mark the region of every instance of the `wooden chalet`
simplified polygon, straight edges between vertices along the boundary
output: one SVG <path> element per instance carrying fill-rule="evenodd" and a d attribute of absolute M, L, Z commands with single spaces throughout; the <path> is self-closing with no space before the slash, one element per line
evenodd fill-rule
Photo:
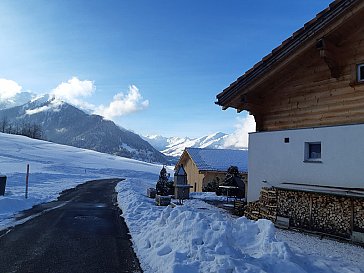
<path fill-rule="evenodd" d="M 338 224 L 339 220 L 323 219 L 330 201 L 337 205 L 335 210 L 339 215 L 330 216 L 342 219 L 344 228 L 338 234 L 361 236 L 364 242 L 364 212 L 364 43 L 364 1 L 356 0 L 339 0 L 331 3 L 328 7 L 307 23 L 218 95 L 216 103 L 224 109 L 231 107 L 239 112 L 245 110 L 255 117 L 256 125 L 256 132 L 249 135 L 249 176 L 248 201 L 259 200 L 261 187 L 273 186 L 280 191 L 296 192 L 293 198 L 290 194 L 281 194 L 301 203 L 299 207 L 307 204 L 307 214 L 302 221 L 296 221 L 297 215 L 293 215 L 292 203 L 284 208 L 278 206 L 278 215 L 289 218 L 291 224 L 298 222 L 315 230 L 314 223 L 322 220 L 330 224 Z M 303 192 L 308 193 L 305 200 L 301 200 Z M 335 196 L 334 200 L 326 201 L 328 196 Z M 322 208 L 314 215 L 317 206 Z"/>
<path fill-rule="evenodd" d="M 202 192 L 204 187 L 209 183 L 217 179 L 221 181 L 225 178 L 227 171 L 230 166 L 237 166 L 243 177 L 244 181 L 247 181 L 247 177 L 248 169 L 247 165 L 248 159 L 248 150 L 217 149 L 187 148 L 184 151 L 175 167 L 176 171 L 182 164 L 187 174 L 187 181 L 192 187 L 192 191 L 198 192 Z"/>

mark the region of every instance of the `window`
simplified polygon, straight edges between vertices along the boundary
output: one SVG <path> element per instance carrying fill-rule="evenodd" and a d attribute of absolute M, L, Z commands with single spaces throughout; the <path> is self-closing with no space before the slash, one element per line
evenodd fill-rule
<path fill-rule="evenodd" d="M 357 67 L 357 81 L 360 82 L 364 82 L 364 64 L 359 64 Z"/>
<path fill-rule="evenodd" d="M 305 145 L 305 162 L 321 162 L 321 142 L 306 142 Z"/>

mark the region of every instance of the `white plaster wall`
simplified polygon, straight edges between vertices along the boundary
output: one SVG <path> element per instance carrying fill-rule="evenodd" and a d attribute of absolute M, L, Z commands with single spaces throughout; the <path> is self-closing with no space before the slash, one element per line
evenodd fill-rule
<path fill-rule="evenodd" d="M 266 132 L 251 133 L 249 136 L 249 158 L 248 197 L 248 201 L 253 201 L 258 199 L 260 190 L 262 186 L 268 186 L 261 181 L 266 180 L 270 185 L 275 185 L 286 182 L 308 184 L 334 186 L 351 187 L 364 188 L 364 124 L 354 125 L 328 127 Z M 308 163 L 304 162 L 305 150 L 305 142 L 321 142 L 321 159 L 322 163 Z M 284 143 L 284 138 L 290 138 L 290 143 Z"/>

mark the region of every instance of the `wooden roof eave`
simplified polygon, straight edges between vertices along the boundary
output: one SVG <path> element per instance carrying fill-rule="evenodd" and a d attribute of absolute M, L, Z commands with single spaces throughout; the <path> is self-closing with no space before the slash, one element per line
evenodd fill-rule
<path fill-rule="evenodd" d="M 190 156 L 187 151 L 186 149 L 185 149 L 179 159 L 175 166 L 174 170 L 176 171 L 178 166 L 182 165 L 181 164 L 181 163 L 186 156 Z"/>
<path fill-rule="evenodd" d="M 230 107 L 237 109 L 239 112 L 243 110 L 251 111 L 251 106 L 247 104 L 248 102 L 244 100 L 244 96 L 249 95 L 256 98 L 256 93 L 259 93 L 259 86 L 265 83 L 285 67 L 291 64 L 306 51 L 315 46 L 317 40 L 323 37 L 337 28 L 345 21 L 352 17 L 359 10 L 363 8 L 364 2 L 356 0 L 338 1 L 339 3 L 335 6 L 338 10 L 326 19 L 325 23 L 321 22 L 320 24 L 316 22 L 306 24 L 304 28 L 312 28 L 305 31 L 300 30 L 293 34 L 293 36 L 282 43 L 282 45 L 272 51 L 272 53 L 265 57 L 251 69 L 219 94 L 217 96 L 217 100 L 216 104 L 222 106 L 224 110 Z M 352 9 L 351 12 L 342 13 L 348 6 Z M 355 3 L 360 3 L 356 6 L 350 7 Z M 323 17 L 320 13 L 318 16 Z M 341 16 L 341 18 L 336 18 Z M 296 34 L 298 32 L 302 33 Z"/>

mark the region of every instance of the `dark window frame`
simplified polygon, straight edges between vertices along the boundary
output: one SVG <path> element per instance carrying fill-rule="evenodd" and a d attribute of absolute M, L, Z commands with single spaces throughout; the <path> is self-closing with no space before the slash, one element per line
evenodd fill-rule
<path fill-rule="evenodd" d="M 322 143 L 318 141 L 316 142 L 305 142 L 305 149 L 304 162 L 311 162 L 318 163 L 322 163 Z"/>
<path fill-rule="evenodd" d="M 364 82 L 364 63 L 360 64 L 359 65 L 358 63 L 357 68 L 356 74 L 357 82 L 362 83 Z"/>

